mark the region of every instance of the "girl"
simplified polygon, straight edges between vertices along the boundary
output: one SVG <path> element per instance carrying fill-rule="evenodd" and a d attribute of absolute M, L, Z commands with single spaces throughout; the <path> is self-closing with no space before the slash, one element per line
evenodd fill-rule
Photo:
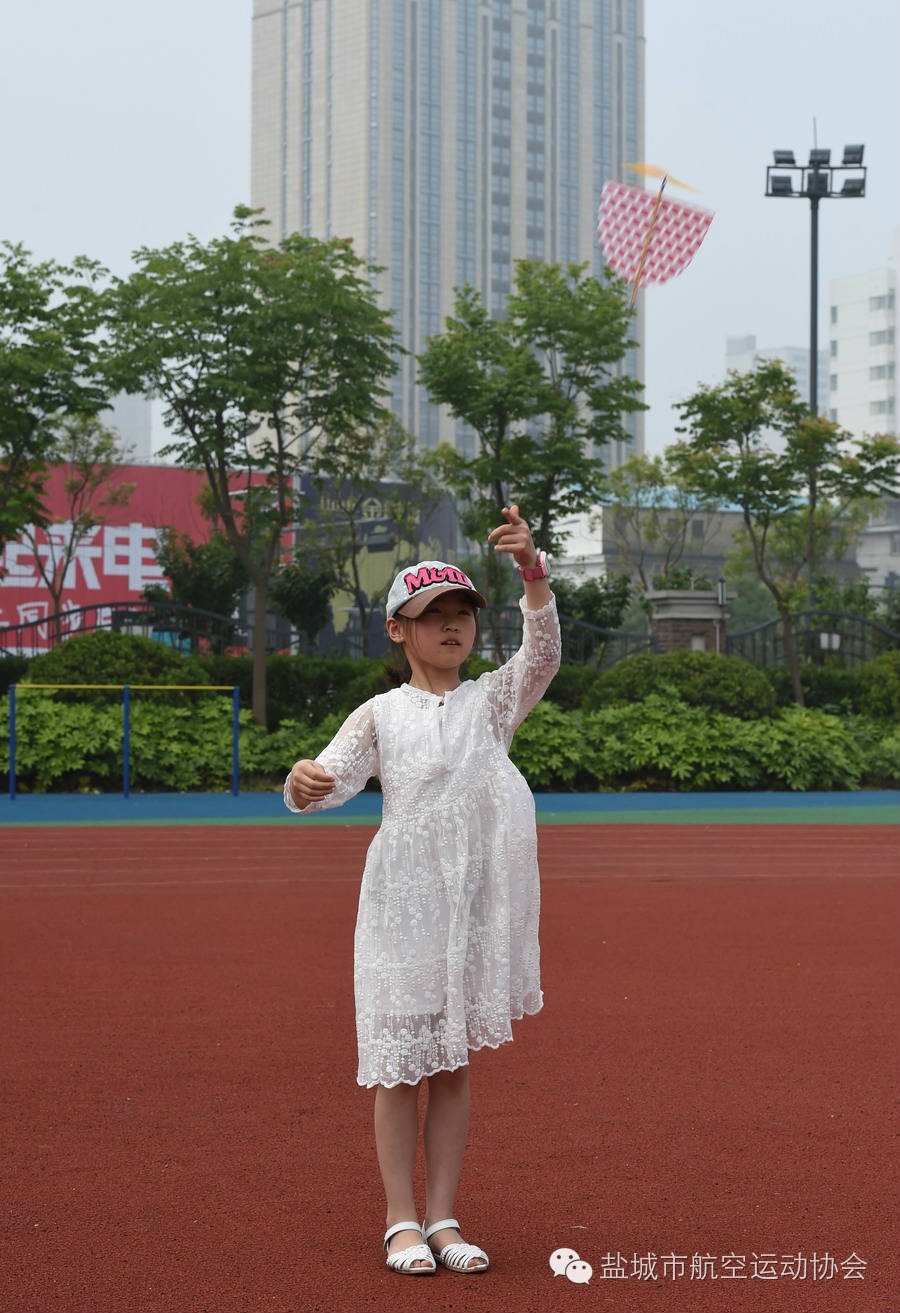
<path fill-rule="evenodd" d="M 387 1201 L 385 1245 L 388 1267 L 403 1274 L 432 1274 L 439 1263 L 455 1272 L 484 1272 L 490 1264 L 485 1250 L 463 1242 L 453 1213 L 470 1112 L 468 1052 L 512 1040 L 511 1021 L 540 1010 L 538 925 L 539 891 L 533 798 L 525 781 L 509 760 L 508 750 L 516 728 L 542 696 L 560 665 L 559 626 L 544 553 L 536 552 L 528 526 L 512 504 L 488 538 L 497 551 L 513 555 L 524 583 L 522 648 L 501 668 L 461 684 L 459 670 L 477 640 L 476 611 L 486 604 L 464 571 L 441 562 L 423 562 L 396 576 L 387 603 L 387 634 L 402 647 L 412 672 L 407 684 L 371 699 L 352 714 L 316 761 L 297 761 L 285 782 L 284 799 L 290 810 L 305 814 L 344 803 L 377 774 L 383 789 L 383 822 L 369 849 L 363 876 L 355 938 L 355 989 L 359 1054 L 358 1084 L 376 1088 L 374 1111 L 376 1149 Z M 418 1133 L 418 1088 L 426 1077 L 429 1085 L 424 1134 L 427 1197 L 424 1223 L 416 1221 L 413 1180 Z"/>

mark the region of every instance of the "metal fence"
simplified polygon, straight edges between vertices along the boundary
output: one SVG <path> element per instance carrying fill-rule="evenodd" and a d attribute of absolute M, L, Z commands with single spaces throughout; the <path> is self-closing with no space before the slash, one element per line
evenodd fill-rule
<path fill-rule="evenodd" d="M 658 651 L 658 643 L 654 634 L 605 630 L 561 613 L 562 657 L 563 662 L 609 668 L 626 657 L 636 653 L 650 653 Z M 480 653 L 485 658 L 502 663 L 514 653 L 521 643 L 522 627 L 522 613 L 518 606 L 488 608 L 479 614 L 479 624 L 481 636 Z"/>
<path fill-rule="evenodd" d="M 173 603 L 129 601 L 82 607 L 0 629 L 0 654 L 37 655 L 75 634 L 103 630 L 149 637 L 186 654 L 220 654 L 228 648 L 246 649 L 248 632 L 230 617 Z M 607 668 L 633 653 L 651 653 L 659 650 L 655 636 L 646 633 L 605 630 L 561 614 L 563 661 Z M 365 653 L 376 658 L 385 656 L 389 647 L 382 616 L 374 616 L 366 642 L 355 612 L 344 629 L 336 632 L 329 623 L 314 643 L 299 641 L 299 649 L 309 654 L 360 657 Z M 522 613 L 517 605 L 485 608 L 479 617 L 481 639 L 478 650 L 483 658 L 503 663 L 520 647 L 522 631 Z M 274 634 L 267 634 L 267 650 L 277 650 Z"/>
<path fill-rule="evenodd" d="M 186 654 L 222 653 L 228 646 L 245 646 L 246 637 L 233 620 L 223 615 L 174 603 L 127 601 L 84 606 L 0 629 L 0 653 L 32 656 L 48 650 L 57 643 L 76 634 L 103 630 L 149 637 Z"/>
<path fill-rule="evenodd" d="M 900 635 L 876 621 L 849 612 L 818 609 L 812 609 L 795 614 L 792 619 L 792 630 L 799 660 L 805 664 L 832 664 L 850 667 L 861 665 L 884 651 L 900 649 Z M 726 650 L 764 668 L 785 664 L 784 641 L 781 619 L 774 619 L 752 629 L 727 636 Z"/>

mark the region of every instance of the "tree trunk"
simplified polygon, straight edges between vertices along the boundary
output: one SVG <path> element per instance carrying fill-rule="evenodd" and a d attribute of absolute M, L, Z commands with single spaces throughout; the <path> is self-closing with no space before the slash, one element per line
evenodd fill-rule
<path fill-rule="evenodd" d="M 252 712 L 254 720 L 266 729 L 267 724 L 267 671 L 266 632 L 268 581 L 268 573 L 254 571 L 253 583 L 254 593 L 254 613 L 252 651 Z"/>
<path fill-rule="evenodd" d="M 800 676 L 796 645 L 794 639 L 791 614 L 786 607 L 779 606 L 779 615 L 781 619 L 784 649 L 790 672 L 794 700 L 797 705 L 804 706 L 805 702 Z"/>

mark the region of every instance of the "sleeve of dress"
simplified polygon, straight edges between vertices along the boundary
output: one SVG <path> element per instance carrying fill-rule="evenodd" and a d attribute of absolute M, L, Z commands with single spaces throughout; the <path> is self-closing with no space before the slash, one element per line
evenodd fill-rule
<path fill-rule="evenodd" d="M 293 812 L 303 815 L 338 807 L 361 791 L 370 777 L 378 774 L 378 756 L 373 705 L 371 699 L 353 712 L 345 721 L 329 745 L 314 759 L 336 778 L 333 792 L 324 799 L 301 808 L 295 804 L 290 792 L 290 772 L 286 778 L 283 794 L 285 805 Z"/>
<path fill-rule="evenodd" d="M 555 598 L 551 596 L 550 602 L 538 610 L 527 609 L 524 597 L 520 601 L 523 617 L 523 638 L 521 648 L 501 667 L 480 677 L 485 682 L 487 699 L 508 748 L 515 731 L 546 691 L 559 668 L 561 653 L 561 636 Z"/>

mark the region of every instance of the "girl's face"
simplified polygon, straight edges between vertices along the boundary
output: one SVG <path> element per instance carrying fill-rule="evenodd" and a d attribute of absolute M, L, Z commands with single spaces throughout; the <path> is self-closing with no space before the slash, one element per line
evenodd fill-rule
<path fill-rule="evenodd" d="M 403 643 L 407 657 L 415 675 L 418 669 L 431 668 L 443 671 L 458 669 L 470 654 L 476 637 L 476 611 L 466 593 L 447 592 L 437 596 L 415 620 L 397 616 L 388 622 L 388 632 L 395 641 Z"/>

